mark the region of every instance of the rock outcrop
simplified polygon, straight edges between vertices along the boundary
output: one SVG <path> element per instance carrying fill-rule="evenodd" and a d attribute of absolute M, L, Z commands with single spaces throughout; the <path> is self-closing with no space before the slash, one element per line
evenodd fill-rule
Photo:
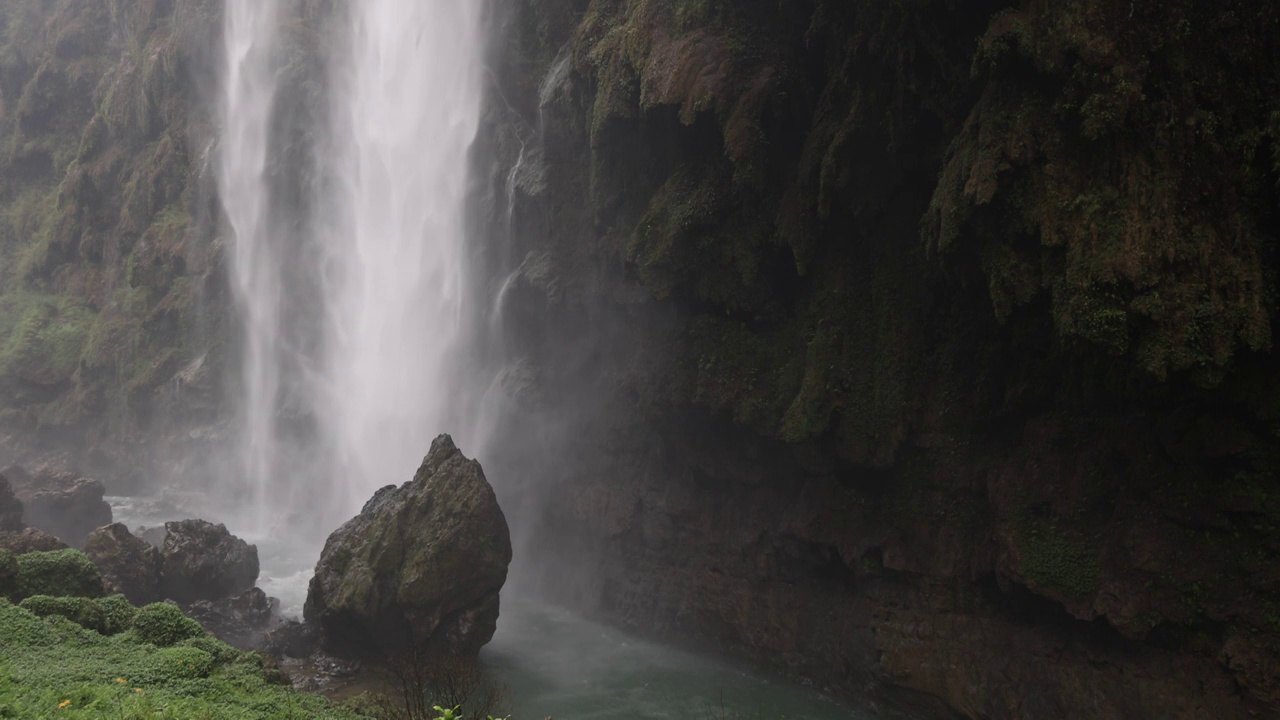
<path fill-rule="evenodd" d="M 266 646 L 267 635 L 279 621 L 275 613 L 277 602 L 268 596 L 260 588 L 254 587 L 238 595 L 214 600 L 201 600 L 190 604 L 185 610 L 187 616 L 197 621 L 206 630 L 228 644 L 243 650 L 261 650 Z"/>
<path fill-rule="evenodd" d="M 16 554 L 38 551 L 51 551 L 67 548 L 67 544 L 47 532 L 26 526 L 23 520 L 24 510 L 23 504 L 13 491 L 5 475 L 0 473 L 0 549 L 4 549 Z"/>
<path fill-rule="evenodd" d="M 161 550 L 162 562 L 160 592 L 163 597 L 185 604 L 201 600 L 217 600 L 239 594 L 253 588 L 259 573 L 259 561 L 256 547 L 233 535 L 221 524 L 216 525 L 203 520 L 193 519 L 166 523 L 165 528 L 167 532 Z"/>
<path fill-rule="evenodd" d="M 50 534 L 35 528 L 26 528 L 20 531 L 0 532 L 0 547 L 18 555 L 30 552 L 58 550 L 68 548 L 67 544 Z"/>
<path fill-rule="evenodd" d="M 4 471 L 13 485 L 14 495 L 22 502 L 24 524 L 52 534 L 70 546 L 81 547 L 89 533 L 112 522 L 111 506 L 104 500 L 105 488 L 98 481 L 64 469 L 42 468 L 30 473 L 17 466 L 11 466 Z"/>
<path fill-rule="evenodd" d="M 83 551 L 101 571 L 108 594 L 121 593 L 133 604 L 142 605 L 159 600 L 162 560 L 160 551 L 142 539 L 131 534 L 126 526 L 119 522 L 96 529 L 86 539 Z"/>
<path fill-rule="evenodd" d="M 328 647 L 353 654 L 399 651 L 410 645 L 447 655 L 474 656 L 495 633 L 500 594 L 512 555 L 507 521 L 478 462 L 465 458 L 446 434 L 435 439 L 428 454 L 411 483 L 381 488 L 357 515 L 328 537 L 309 588 L 304 618 L 321 626 Z"/>

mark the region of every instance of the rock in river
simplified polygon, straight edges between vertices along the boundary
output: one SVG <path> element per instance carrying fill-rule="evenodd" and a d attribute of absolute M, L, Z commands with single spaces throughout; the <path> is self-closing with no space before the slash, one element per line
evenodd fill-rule
<path fill-rule="evenodd" d="M 508 525 L 479 463 L 464 456 L 446 434 L 434 440 L 429 453 L 411 483 L 379 489 L 358 515 L 329 536 L 312 579 L 304 611 L 307 621 L 319 624 L 329 647 L 337 651 L 358 654 L 398 652 L 412 645 L 435 653 L 474 657 L 496 630 L 500 593 L 512 555 Z"/>

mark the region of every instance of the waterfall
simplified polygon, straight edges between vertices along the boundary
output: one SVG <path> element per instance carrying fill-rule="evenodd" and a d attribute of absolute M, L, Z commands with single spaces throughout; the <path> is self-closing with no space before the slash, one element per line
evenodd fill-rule
<path fill-rule="evenodd" d="M 332 272 L 326 292 L 330 307 L 325 342 L 326 402 L 320 417 L 337 453 L 339 468 L 349 475 L 347 504 L 356 506 L 380 486 L 410 479 L 435 434 L 446 431 L 454 403 L 452 359 L 458 349 L 463 312 L 463 217 L 468 150 L 480 124 L 480 3 L 475 0 L 360 0 L 349 7 L 349 63 L 336 63 L 333 149 L 337 193 L 319 204 L 333 213 L 327 245 Z"/>
<path fill-rule="evenodd" d="M 329 42 L 328 115 L 307 132 L 318 180 L 306 184 L 310 217 L 289 218 L 287 209 L 274 208 L 266 171 L 276 142 L 271 136 L 272 105 L 279 88 L 276 61 L 284 5 L 267 0 L 230 0 L 226 7 L 226 59 L 218 184 L 232 234 L 231 273 L 241 328 L 238 471 L 251 491 L 243 498 L 270 523 L 299 508 L 335 519 L 347 518 L 380 486 L 410 480 L 434 436 L 461 419 L 457 356 L 463 333 L 464 264 L 463 219 L 468 150 L 479 127 L 481 96 L 481 3 L 476 0 L 360 0 L 341 4 L 328 19 L 338 31 Z M 308 417 L 306 434 L 287 432 L 282 422 L 282 406 Z M 303 227 L 308 236 L 290 246 L 283 228 Z M 319 319 L 312 324 L 294 320 L 299 306 Z"/>
<path fill-rule="evenodd" d="M 220 111 L 222 131 L 216 162 L 219 193 L 232 237 L 229 251 L 232 288 L 242 327 L 241 388 L 237 407 L 239 460 L 233 487 L 263 523 L 271 484 L 279 466 L 278 398 L 282 380 L 282 331 L 281 322 L 282 286 L 279 251 L 271 241 L 269 191 L 266 178 L 272 109 L 276 94 L 277 5 L 267 0 L 228 0 L 224 22 L 225 61 Z"/>

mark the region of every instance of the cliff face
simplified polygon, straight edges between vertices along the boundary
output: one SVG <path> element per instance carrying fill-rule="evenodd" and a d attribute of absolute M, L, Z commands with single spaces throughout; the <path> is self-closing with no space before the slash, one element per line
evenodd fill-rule
<path fill-rule="evenodd" d="M 998 2 L 818 0 L 515 0 L 495 5 L 490 101 L 475 152 L 472 274 L 480 279 L 472 363 L 477 378 L 497 377 L 490 473 L 502 486 L 525 581 L 650 632 L 710 644 L 856 696 L 880 696 L 971 717 L 1243 717 L 1273 713 L 1280 702 L 1280 400 L 1275 349 L 1280 10 L 1259 2 Z M 163 449 L 198 465 L 193 428 L 217 431 L 233 337 L 211 173 L 208 81 L 222 9 L 216 0 L 15 0 L 0 6 L 0 448 L 8 461 L 71 447 L 121 490 Z M 294 0 L 286 5 L 285 38 L 270 184 L 282 237 L 291 250 L 298 334 L 306 334 L 314 257 L 306 248 L 310 138 L 323 105 L 327 2 Z"/>
<path fill-rule="evenodd" d="M 218 277 L 220 253 L 209 201 L 207 162 L 210 128 L 201 121 L 201 72 L 212 55 L 210 28 L 218 28 L 219 6 L 203 1 L 85 2 L 8 1 L 0 9 L 0 352 L 0 449 L 18 461 L 39 452 L 69 447 L 84 452 L 83 460 L 124 486 L 136 480 L 140 462 L 133 455 L 145 438 L 166 435 L 163 418 L 208 414 L 214 400 L 215 362 L 223 297 Z"/>
<path fill-rule="evenodd" d="M 476 222 L 505 330 L 487 349 L 506 392 L 510 437 L 537 435 L 486 466 L 527 477 L 539 492 L 511 498 L 539 519 L 522 529 L 552 591 L 650 631 L 705 641 L 854 694 L 885 693 L 972 717 L 1245 717 L 1280 705 L 1280 553 L 1276 362 L 1272 347 L 1276 305 L 1278 10 L 1249 3 L 1201 3 L 699 2 L 566 0 L 514 3 L 498 16 L 492 99 L 477 152 Z"/>

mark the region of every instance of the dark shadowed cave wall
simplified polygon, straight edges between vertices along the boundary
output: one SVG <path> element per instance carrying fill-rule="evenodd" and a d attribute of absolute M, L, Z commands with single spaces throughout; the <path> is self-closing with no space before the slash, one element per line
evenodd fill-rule
<path fill-rule="evenodd" d="M 857 1 L 526 0 L 498 10 L 490 103 L 477 151 L 477 257 L 500 301 L 501 340 L 486 346 L 508 402 L 493 471 L 526 482 L 526 558 L 547 591 L 650 633 L 707 643 L 851 693 L 932 706 L 971 717 L 1247 717 L 1280 704 L 1278 402 L 1274 355 L 1280 10 L 1255 3 Z"/>
<path fill-rule="evenodd" d="M 910 703 L 970 717 L 1241 717 L 1273 715 L 1280 701 L 1280 425 L 1275 353 L 1277 183 L 1280 178 L 1280 9 L 1258 2 L 839 0 L 510 0 L 494 5 L 488 99 L 473 180 L 474 394 L 493 397 L 486 468 L 504 487 L 518 541 L 517 588 L 539 590 L 652 634 L 699 642 L 858 697 Z M 235 345 L 209 161 L 213 114 L 206 101 L 221 9 L 214 0 L 0 2 L 0 460 L 28 460 L 70 450 L 118 490 L 199 461 L 227 430 L 228 359 Z M 281 98 L 272 184 L 278 206 L 302 211 L 310 182 L 307 132 L 323 104 L 324 1 L 290 1 L 281 67 L 295 91 Z M 281 217 L 281 231 L 298 254 L 297 283 L 309 274 L 305 229 Z"/>

